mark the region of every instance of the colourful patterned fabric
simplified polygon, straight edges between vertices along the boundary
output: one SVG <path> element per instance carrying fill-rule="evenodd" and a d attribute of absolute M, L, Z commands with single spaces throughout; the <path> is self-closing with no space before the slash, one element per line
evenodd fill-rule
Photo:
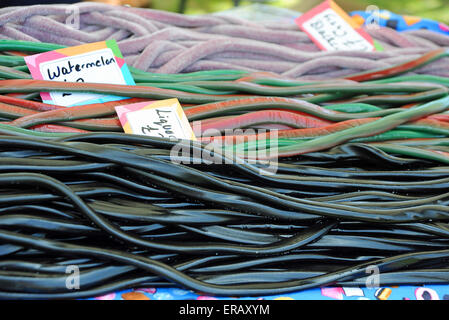
<path fill-rule="evenodd" d="M 311 289 L 287 294 L 259 297 L 242 297 L 238 298 L 232 297 L 214 297 L 196 294 L 191 291 L 177 288 L 152 288 L 128 290 L 118 292 L 90 299 L 88 300 L 449 300 L 449 285 L 428 285 L 426 286 L 402 286 L 398 287 L 394 286 L 377 288 L 361 288 L 331 287 Z"/>
<path fill-rule="evenodd" d="M 386 10 L 379 10 L 377 11 L 354 11 L 350 13 L 350 16 L 361 25 L 377 24 L 385 27 L 389 27 L 398 31 L 416 30 L 421 29 L 426 29 L 444 34 L 449 35 L 449 26 L 439 22 L 428 19 L 412 16 L 402 15 L 396 14 Z"/>

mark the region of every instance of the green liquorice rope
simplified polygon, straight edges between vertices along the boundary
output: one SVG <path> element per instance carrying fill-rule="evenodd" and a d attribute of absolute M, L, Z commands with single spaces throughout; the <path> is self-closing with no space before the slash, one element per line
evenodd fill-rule
<path fill-rule="evenodd" d="M 298 155 L 303 153 L 322 150 L 338 145 L 356 138 L 360 138 L 377 134 L 396 128 L 399 125 L 407 122 L 412 119 L 416 119 L 424 116 L 445 111 L 449 106 L 449 97 L 446 97 L 427 103 L 415 108 L 410 109 L 406 109 L 402 112 L 386 116 L 382 118 L 369 123 L 363 124 L 357 127 L 347 129 L 324 136 L 301 142 L 288 146 L 278 148 L 278 152 L 280 156 Z"/>
<path fill-rule="evenodd" d="M 437 139 L 417 140 L 407 140 L 395 142 L 397 144 L 413 147 L 423 147 L 444 146 L 449 146 L 449 138 L 435 138 Z"/>
<path fill-rule="evenodd" d="M 182 91 L 192 93 L 204 94 L 217 95 L 236 94 L 239 92 L 235 91 L 225 91 L 206 89 L 191 85 L 187 85 L 180 83 L 166 83 L 152 82 L 150 83 L 147 82 L 143 83 L 136 83 L 140 86 L 144 86 L 155 87 L 163 89 L 168 89 Z"/>
<path fill-rule="evenodd" d="M 411 84 L 383 84 L 347 83 L 335 84 L 329 83 L 308 85 L 293 87 L 275 87 L 254 85 L 250 83 L 240 82 L 222 82 L 218 83 L 213 81 L 190 81 L 183 83 L 204 88 L 218 90 L 222 89 L 231 90 L 236 90 L 253 94 L 264 95 L 293 95 L 314 94 L 329 93 L 327 94 L 344 93 L 356 94 L 397 93 L 416 93 L 429 91 L 432 89 L 441 89 L 441 86 L 437 86 L 433 87 L 428 85 Z"/>
<path fill-rule="evenodd" d="M 222 148 L 227 151 L 231 150 L 250 151 L 268 149 L 272 146 L 279 147 L 291 146 L 296 144 L 314 139 L 313 137 L 309 138 L 291 139 L 286 138 L 272 139 L 263 139 L 245 142 L 240 144 L 225 146 Z M 369 137 L 363 138 L 359 138 L 348 141 L 348 143 L 362 143 L 394 140 L 415 139 L 420 139 L 439 138 L 443 137 L 428 133 L 418 132 L 410 130 L 402 130 L 394 129 L 389 131 Z"/>
<path fill-rule="evenodd" d="M 25 64 L 24 58 L 20 56 L 16 56 L 0 55 L 0 65 L 8 67 L 17 67 L 24 66 Z"/>
<path fill-rule="evenodd" d="M 4 66 L 0 66 L 0 77 L 4 78 L 5 79 L 32 79 L 32 78 L 29 74 L 19 70 L 12 68 Z"/>
<path fill-rule="evenodd" d="M 70 136 L 76 134 L 80 134 L 78 133 L 69 133 L 43 132 L 25 129 L 0 123 L 0 135 L 26 136 L 30 136 L 44 138 L 58 138 Z"/>
<path fill-rule="evenodd" d="M 267 84 L 273 88 L 253 86 L 249 83 L 230 83 L 249 73 L 244 71 L 234 70 L 223 70 L 201 71 L 185 74 L 153 74 L 128 66 L 136 83 L 140 85 L 200 94 L 215 95 L 233 94 L 239 92 L 247 92 L 262 95 L 274 95 L 278 96 L 317 93 L 323 93 L 312 97 L 303 97 L 303 100 L 318 104 L 345 98 L 347 94 L 354 94 L 372 92 L 376 92 L 376 82 L 372 82 L 368 88 L 358 86 L 354 88 L 346 83 L 336 86 L 331 82 L 307 82 L 270 78 L 253 78 L 253 84 Z M 0 64 L 5 67 L 0 69 L 0 79 L 29 79 L 28 69 L 22 57 L 2 55 L 0 59 Z M 10 40 L 0 40 L 0 50 L 15 50 L 31 52 L 41 52 L 63 48 L 66 46 L 52 44 Z M 394 102 L 394 97 L 378 98 L 374 97 L 367 101 L 373 103 L 390 103 L 401 104 L 415 102 L 424 102 L 441 97 L 445 92 L 426 92 L 421 95 L 407 97 L 399 97 Z M 419 84 L 403 88 L 407 92 L 420 92 L 428 90 L 428 86 L 422 88 Z M 380 91 L 385 92 L 398 92 L 394 86 L 385 86 Z M 321 87 L 317 92 L 314 86 Z M 331 86 L 327 90 L 322 86 Z M 408 82 L 410 79 L 405 78 Z M 230 86 L 229 90 L 225 89 Z"/>
<path fill-rule="evenodd" d="M 234 94 L 240 92 L 250 93 L 262 95 L 268 95 L 285 96 L 312 93 L 320 93 L 322 90 L 324 94 L 318 95 L 311 97 L 304 97 L 303 100 L 315 103 L 321 103 L 338 100 L 344 98 L 348 95 L 374 90 L 375 93 L 378 89 L 373 85 L 368 88 L 358 87 L 354 92 L 354 88 L 343 86 L 333 86 L 328 83 L 316 83 L 315 86 L 330 86 L 329 89 L 321 89 L 317 92 L 315 88 L 310 88 L 310 83 L 301 85 L 306 88 L 294 87 L 282 88 L 251 87 L 251 84 L 246 83 L 230 83 L 229 81 L 238 80 L 244 73 L 228 70 L 202 71 L 188 74 L 176 75 L 153 74 L 140 71 L 136 73 L 137 69 L 133 68 L 132 76 L 137 84 L 143 86 L 148 86 L 181 91 L 193 93 L 217 95 L 224 94 Z M 6 79 L 31 79 L 28 69 L 26 65 L 10 68 L 8 63 L 0 68 L 0 77 Z M 408 99 L 412 102 L 427 101 L 431 99 L 439 97 L 445 93 L 428 91 L 430 92 L 421 96 L 410 96 Z M 421 87 L 418 85 L 403 87 L 406 92 L 421 92 L 430 89 L 429 87 Z M 389 92 L 394 92 L 401 91 L 402 87 L 382 86 L 379 91 Z M 401 97 L 398 102 L 400 104 L 410 102 Z M 203 83 L 209 83 L 209 88 L 201 85 Z M 2 60 L 0 57 L 0 66 Z"/>
<path fill-rule="evenodd" d="M 18 40 L 10 40 L 0 39 L 0 51 L 21 51 L 34 53 L 38 53 L 50 51 L 65 48 L 66 46 L 55 44 L 39 42 L 24 41 Z"/>
<path fill-rule="evenodd" d="M 368 81 L 367 81 L 363 83 L 385 84 L 389 83 L 408 82 L 415 82 L 432 83 L 442 85 L 448 87 L 449 87 L 449 78 L 437 76 L 429 75 L 413 75 L 409 76 L 399 76 L 391 78 Z"/>
<path fill-rule="evenodd" d="M 214 70 L 200 71 L 183 74 L 161 74 L 149 73 L 134 67 L 128 66 L 131 73 L 135 75 L 138 80 L 144 82 L 153 81 L 164 82 L 181 81 L 185 79 L 192 80 L 216 80 L 217 78 L 220 80 L 235 80 L 248 73 L 247 71 L 237 70 Z M 49 43 L 40 43 L 17 40 L 4 40 L 0 40 L 0 51 L 17 51 L 35 53 L 39 53 L 66 48 L 67 46 Z M 0 55 L 0 65 L 11 67 L 21 67 L 26 65 L 23 57 L 3 55 Z"/>
<path fill-rule="evenodd" d="M 131 72 L 136 79 L 136 82 L 164 82 L 195 81 L 199 80 L 204 81 L 215 81 L 236 80 L 249 72 L 238 70 L 219 70 L 201 71 L 185 74 L 154 74 L 143 71 L 131 66 L 128 66 Z M 66 46 L 49 43 L 40 43 L 16 40 L 0 40 L 0 51 L 19 51 L 37 53 L 66 48 Z M 447 78 L 435 76 L 417 75 L 415 76 L 401 76 L 390 78 L 364 82 L 368 84 L 379 84 L 410 81 L 414 81 L 439 84 L 447 86 L 449 82 Z M 307 82 L 301 81 L 264 77 L 259 79 L 257 76 L 251 81 L 254 83 L 272 86 L 285 87 L 314 85 L 318 82 L 310 81 Z M 19 68 L 18 70 L 26 72 L 27 70 L 23 57 L 1 55 L 0 58 L 0 65 Z"/>
<path fill-rule="evenodd" d="M 415 158 L 419 158 L 436 161 L 447 164 L 449 164 L 449 156 L 430 150 L 407 146 L 394 144 L 384 143 L 380 143 L 373 145 L 376 147 L 385 152 L 392 154 L 398 154 L 408 156 Z"/>
<path fill-rule="evenodd" d="M 449 129 L 441 128 L 430 126 L 417 125 L 409 124 L 405 124 L 397 127 L 398 129 L 411 130 L 416 131 L 414 132 L 419 132 L 437 135 L 449 136 Z"/>
<path fill-rule="evenodd" d="M 335 104 L 324 106 L 322 107 L 329 110 L 330 110 L 347 113 L 356 113 L 373 112 L 382 110 L 382 108 L 370 104 L 364 103 L 348 103 L 344 104 L 340 103 L 339 104 Z"/>

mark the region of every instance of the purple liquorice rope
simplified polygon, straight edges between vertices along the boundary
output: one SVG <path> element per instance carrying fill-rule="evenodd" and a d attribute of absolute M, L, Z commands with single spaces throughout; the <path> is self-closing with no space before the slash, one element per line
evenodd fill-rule
<path fill-rule="evenodd" d="M 16 28 L 22 32 L 29 35 L 42 42 L 56 43 L 59 44 L 69 46 L 74 46 L 83 44 L 84 43 L 78 40 L 56 35 L 51 33 L 46 32 L 40 29 L 36 29 L 25 25 L 20 25 Z"/>
<path fill-rule="evenodd" d="M 146 48 L 139 57 L 134 63 L 133 66 L 146 70 L 150 68 L 154 60 L 164 52 L 181 51 L 185 48 L 180 45 L 164 40 L 155 41 L 150 44 Z"/>
<path fill-rule="evenodd" d="M 278 22 L 257 23 L 228 15 L 213 14 L 197 16 L 186 15 L 150 9 L 115 6 L 92 2 L 84 2 L 72 5 L 39 5 L 23 7 L 12 7 L 0 9 L 0 38 L 57 43 L 69 46 L 112 39 L 116 40 L 127 62 L 131 65 L 146 71 L 165 73 L 176 73 L 220 69 L 233 69 L 269 72 L 293 78 L 321 80 L 344 76 L 353 73 L 387 67 L 413 59 L 431 50 L 443 47 L 449 49 L 449 37 L 427 30 L 414 30 L 400 33 L 392 29 L 380 27 L 365 30 L 384 47 L 384 51 L 368 52 L 345 51 L 337 52 L 322 52 L 294 23 Z M 415 70 L 412 74 L 428 74 L 449 76 L 448 59 L 440 59 Z M 68 16 L 76 12 L 80 15 L 80 28 L 76 29 L 66 23 Z"/>
<path fill-rule="evenodd" d="M 195 31 L 212 34 L 218 34 L 227 36 L 232 37 L 237 37 L 244 38 L 266 42 L 281 44 L 286 43 L 297 43 L 310 42 L 310 40 L 306 34 L 298 32 L 292 31 L 265 30 L 260 28 L 260 26 L 256 28 L 253 27 L 228 25 L 218 25 L 218 26 L 198 28 Z"/>
<path fill-rule="evenodd" d="M 346 69 L 367 70 L 383 68 L 388 67 L 388 64 L 384 63 L 380 61 L 371 60 L 363 58 L 351 57 L 323 57 L 308 61 L 298 65 L 294 68 L 282 74 L 287 77 L 294 78 L 307 74 L 307 72 L 323 66 L 338 67 Z"/>
<path fill-rule="evenodd" d="M 82 42 L 96 42 L 101 41 L 105 39 L 109 36 L 114 33 L 114 29 L 110 28 L 100 29 L 99 31 L 89 32 L 84 32 L 75 29 L 63 23 L 58 22 L 48 17 L 32 16 L 24 22 L 24 25 L 37 30 L 40 30 L 40 26 L 44 23 L 46 24 L 46 30 L 48 33 L 62 37 L 65 37 Z"/>
<path fill-rule="evenodd" d="M 39 42 L 39 40 L 34 37 L 19 30 L 9 25 L 5 25 L 1 27 L 0 28 L 0 33 L 2 36 L 2 38 L 14 39 L 19 40 L 26 41 Z"/>

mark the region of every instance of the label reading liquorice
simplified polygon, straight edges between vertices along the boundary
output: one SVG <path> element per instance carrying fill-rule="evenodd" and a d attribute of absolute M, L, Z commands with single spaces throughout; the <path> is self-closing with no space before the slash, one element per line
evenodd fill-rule
<path fill-rule="evenodd" d="M 137 103 L 128 105 L 119 106 L 115 108 L 123 128 L 126 133 L 136 134 L 175 139 L 185 139 L 196 140 L 195 136 L 186 116 L 177 98 L 158 101 Z"/>
<path fill-rule="evenodd" d="M 323 50 L 328 51 L 348 51 L 352 50 L 359 51 L 375 51 L 375 47 L 372 38 L 355 24 L 353 20 L 339 7 L 331 0 L 322 3 L 305 14 L 298 17 L 295 21 L 304 32 L 306 32 L 314 43 Z"/>

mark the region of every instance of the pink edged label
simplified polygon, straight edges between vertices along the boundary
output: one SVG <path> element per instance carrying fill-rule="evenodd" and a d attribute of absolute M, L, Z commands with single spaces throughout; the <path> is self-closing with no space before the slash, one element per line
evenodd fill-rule
<path fill-rule="evenodd" d="M 117 114 L 122 125 L 122 126 L 126 124 L 127 120 L 126 114 L 130 112 L 132 112 L 140 110 L 146 106 L 150 105 L 153 101 L 147 101 L 149 102 L 144 102 L 126 105 L 119 106 L 115 108 Z"/>
<path fill-rule="evenodd" d="M 119 50 L 117 43 L 113 40 L 92 43 L 50 51 L 25 57 L 25 61 L 29 69 L 33 79 L 51 81 L 70 82 L 98 83 L 128 85 L 135 85 L 134 80 Z M 89 93 L 84 93 L 58 92 L 41 92 L 41 96 L 44 102 L 67 107 L 71 106 L 120 100 L 125 98 L 120 96 Z"/>
<path fill-rule="evenodd" d="M 374 43 L 370 35 L 356 25 L 346 12 L 339 7 L 333 0 L 327 0 L 296 19 L 295 22 L 321 50 L 326 51 L 376 51 Z"/>
<path fill-rule="evenodd" d="M 40 64 L 50 60 L 56 60 L 67 57 L 67 56 L 55 51 L 52 51 L 44 53 L 24 57 L 24 59 L 33 78 L 33 79 L 40 80 L 44 80 L 44 78 L 39 68 Z"/>
<path fill-rule="evenodd" d="M 115 107 L 115 109 L 125 133 L 151 136 L 174 139 L 179 139 L 196 140 L 195 136 L 188 120 L 178 100 L 176 98 L 163 100 L 143 102 Z"/>

